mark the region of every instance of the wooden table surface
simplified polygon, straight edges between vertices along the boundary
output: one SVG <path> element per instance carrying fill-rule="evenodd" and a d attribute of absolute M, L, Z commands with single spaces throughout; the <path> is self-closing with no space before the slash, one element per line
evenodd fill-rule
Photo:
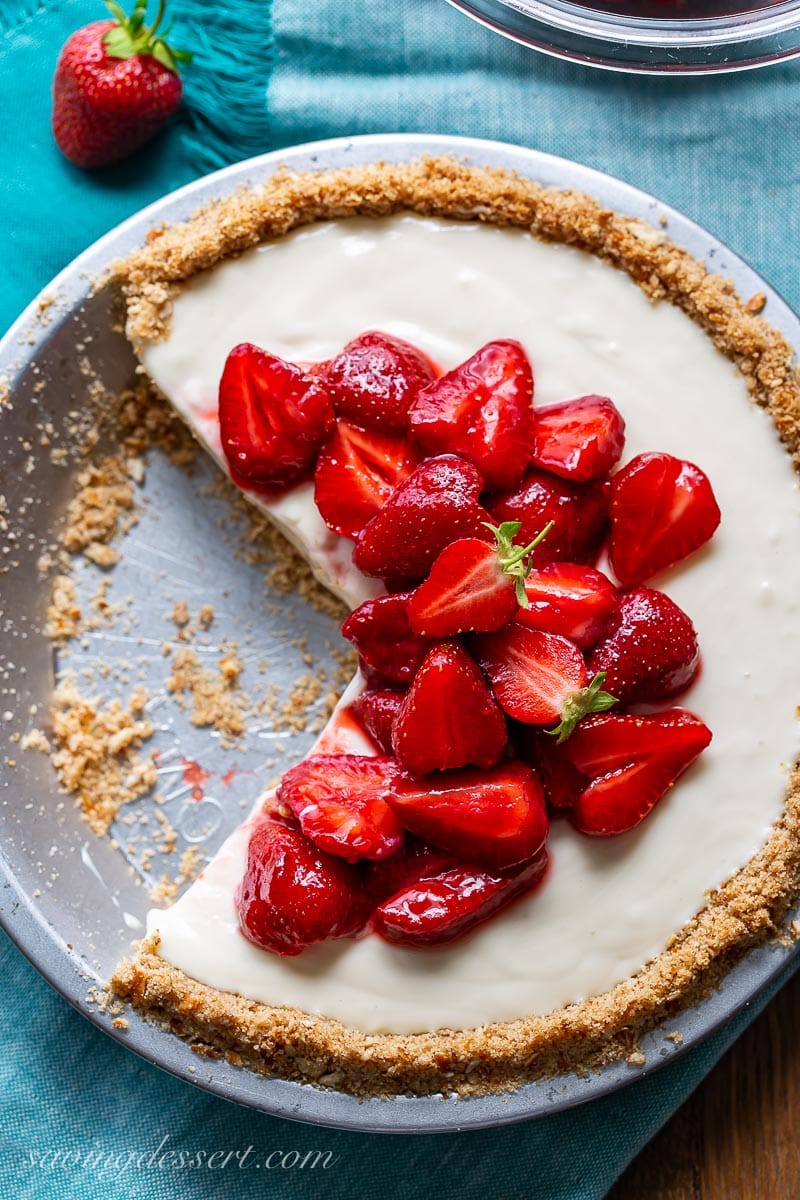
<path fill-rule="evenodd" d="M 773 1002 L 748 1029 L 673 1118 L 634 1161 L 608 1195 L 607 1200 L 800 1200 L 800 973 L 785 986 Z"/>

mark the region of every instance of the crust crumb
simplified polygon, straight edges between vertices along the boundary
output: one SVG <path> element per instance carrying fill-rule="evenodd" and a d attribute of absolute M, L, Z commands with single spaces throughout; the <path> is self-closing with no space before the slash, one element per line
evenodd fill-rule
<path fill-rule="evenodd" d="M 89 467 L 78 477 L 78 491 L 68 506 L 66 527 L 62 535 L 62 544 L 69 553 L 81 552 L 90 560 L 101 566 L 111 566 L 117 561 L 118 555 L 109 544 L 113 538 L 135 519 L 133 485 L 122 461 L 116 455 L 99 465 Z"/>
<path fill-rule="evenodd" d="M 82 613 L 77 601 L 74 582 L 66 575 L 58 575 L 53 581 L 51 600 L 46 613 L 45 635 L 56 642 L 61 643 L 77 635 L 79 631 Z"/>
<path fill-rule="evenodd" d="M 148 696 L 140 689 L 135 690 L 126 705 L 116 698 L 106 701 L 81 695 L 73 679 L 66 678 L 54 692 L 53 737 L 56 747 L 52 760 L 64 790 L 76 797 L 90 826 L 99 835 L 106 834 L 120 807 L 150 791 L 157 782 L 154 763 L 136 753 L 152 735 L 155 729 L 143 712 Z"/>
<path fill-rule="evenodd" d="M 220 734 L 222 747 L 235 745 L 246 729 L 247 703 L 237 683 L 242 670 L 242 661 L 233 649 L 228 649 L 218 661 L 216 670 L 202 666 L 196 651 L 191 647 L 183 647 L 176 652 L 172 661 L 172 672 L 167 681 L 167 690 L 178 698 L 179 704 L 191 706 L 190 722 L 199 728 L 213 726 Z"/>

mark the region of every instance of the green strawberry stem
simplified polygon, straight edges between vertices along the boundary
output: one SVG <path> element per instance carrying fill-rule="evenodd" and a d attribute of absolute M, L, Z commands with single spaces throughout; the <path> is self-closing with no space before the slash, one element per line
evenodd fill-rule
<path fill-rule="evenodd" d="M 514 579 L 517 602 L 521 607 L 528 608 L 529 604 L 524 584 L 532 569 L 532 552 L 544 540 L 555 524 L 551 520 L 526 547 L 514 545 L 513 540 L 521 526 L 521 521 L 508 521 L 496 526 L 484 521 L 485 526 L 494 534 L 497 544 L 497 556 L 498 564 L 504 573 Z"/>
<path fill-rule="evenodd" d="M 570 695 L 563 704 L 561 722 L 554 729 L 545 731 L 557 738 L 557 744 L 561 744 L 569 738 L 579 721 L 588 714 L 606 711 L 617 702 L 617 698 L 601 689 L 606 676 L 606 671 L 600 670 L 587 687 Z"/>
<path fill-rule="evenodd" d="M 137 0 L 129 16 L 115 0 L 106 0 L 106 6 L 116 22 L 103 36 L 103 44 L 106 52 L 110 57 L 124 59 L 140 55 L 150 55 L 168 69 L 177 73 L 179 62 L 190 62 L 192 56 L 188 52 L 171 48 L 162 36 L 156 36 L 165 12 L 165 0 L 159 0 L 155 19 L 150 26 L 144 25 L 149 0 Z"/>

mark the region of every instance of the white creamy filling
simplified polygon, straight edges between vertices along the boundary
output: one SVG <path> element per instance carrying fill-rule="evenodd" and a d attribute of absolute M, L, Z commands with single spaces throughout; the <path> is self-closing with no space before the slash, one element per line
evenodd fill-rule
<path fill-rule="evenodd" d="M 789 766 L 798 753 L 796 644 L 800 601 L 799 506 L 796 479 L 768 416 L 750 401 L 743 380 L 697 326 L 671 304 L 652 304 L 628 277 L 575 248 L 543 243 L 520 231 L 403 216 L 319 224 L 253 250 L 190 282 L 176 301 L 169 340 L 145 352 L 146 369 L 220 458 L 215 395 L 225 357 L 234 344 L 247 339 L 293 360 L 327 359 L 360 332 L 374 327 L 410 339 L 447 370 L 491 338 L 518 338 L 534 362 L 537 405 L 593 391 L 612 396 L 628 423 L 625 459 L 645 450 L 666 451 L 698 463 L 711 477 L 724 517 L 711 545 L 657 581 L 692 616 L 704 655 L 702 675 L 682 703 L 698 712 L 714 732 L 711 747 L 636 831 L 607 841 L 584 838 L 557 821 L 550 836 L 552 868 L 544 887 L 450 948 L 414 951 L 392 947 L 374 936 L 328 943 L 287 960 L 259 950 L 239 935 L 232 898 L 246 860 L 247 826 L 234 833 L 208 868 L 170 910 L 150 913 L 149 930 L 160 934 L 160 954 L 199 981 L 262 1001 L 328 1015 L 365 1031 L 409 1032 L 474 1026 L 552 1010 L 601 992 L 640 969 L 703 904 L 705 894 L 746 862 L 763 843 L 782 806 Z M 324 530 L 307 486 L 268 507 L 324 577 L 353 605 L 365 594 L 364 582 L 349 564 L 350 545 Z"/>

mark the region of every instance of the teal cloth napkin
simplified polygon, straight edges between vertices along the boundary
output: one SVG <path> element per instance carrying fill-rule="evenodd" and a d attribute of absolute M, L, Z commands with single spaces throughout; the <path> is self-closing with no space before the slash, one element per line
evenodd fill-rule
<path fill-rule="evenodd" d="M 117 168 L 88 175 L 69 166 L 56 151 L 49 132 L 49 83 L 59 47 L 72 29 L 104 14 L 96 0 L 0 0 L 0 151 L 0 331 L 56 272 L 96 237 L 144 204 L 210 169 L 261 151 L 325 136 L 413 130 L 474 135 L 513 141 L 578 160 L 653 192 L 704 224 L 749 260 L 797 308 L 800 286 L 792 250 L 800 239 L 800 127 L 796 113 L 800 64 L 783 64 L 760 72 L 715 79 L 654 79 L 617 76 L 562 64 L 523 50 L 474 25 L 441 0 L 228 0 L 172 0 L 177 42 L 200 50 L 187 76 L 187 104 L 178 121 L 151 146 Z M 35 1200 L 79 1196 L 87 1200 L 255 1197 L 441 1197 L 463 1200 L 592 1200 L 603 1196 L 620 1171 L 688 1095 L 779 985 L 698 1049 L 631 1088 L 593 1104 L 522 1126 L 468 1134 L 397 1138 L 315 1129 L 248 1112 L 176 1081 L 113 1044 L 54 994 L 6 939 L 0 937 L 0 1182 L 3 1196 Z M 251 1164 L 278 1151 L 331 1150 L 328 1168 L 275 1167 L 265 1173 Z M 197 1151 L 246 1152 L 252 1155 L 211 1166 L 189 1165 Z"/>

